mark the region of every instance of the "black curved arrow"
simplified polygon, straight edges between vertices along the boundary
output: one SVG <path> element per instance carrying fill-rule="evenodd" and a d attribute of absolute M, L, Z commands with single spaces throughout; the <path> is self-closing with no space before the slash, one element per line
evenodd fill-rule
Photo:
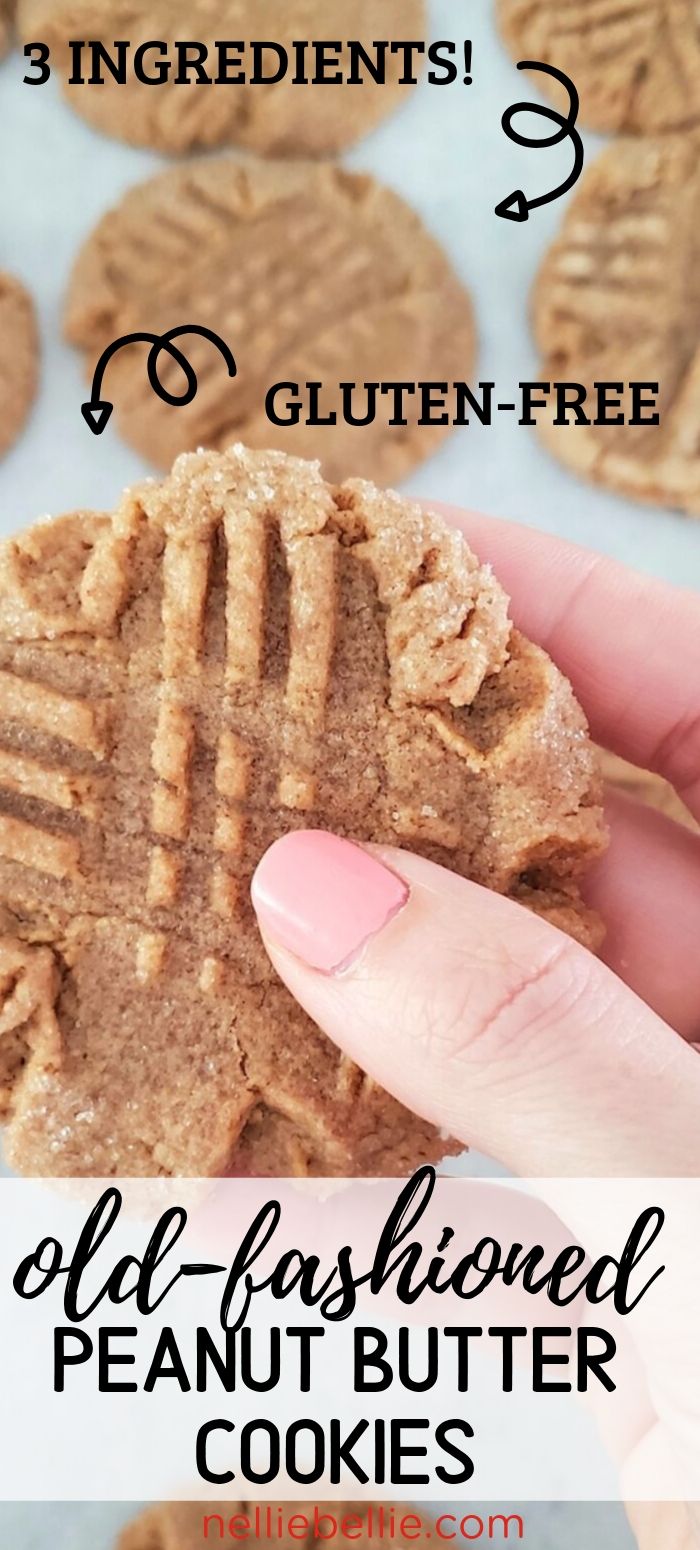
<path fill-rule="evenodd" d="M 81 413 L 92 433 L 97 436 L 102 434 L 111 416 L 114 407 L 112 402 L 101 397 L 102 385 L 106 369 L 114 355 L 125 346 L 135 343 L 147 343 L 151 345 L 146 364 L 149 381 L 155 393 L 165 402 L 175 407 L 188 405 L 196 395 L 198 386 L 197 375 L 189 360 L 171 341 L 183 335 L 195 334 L 206 338 L 218 348 L 226 363 L 230 378 L 237 375 L 236 361 L 228 345 L 213 331 L 202 325 L 185 325 L 171 329 L 161 335 L 145 332 L 136 332 L 122 336 L 106 347 L 95 368 L 90 399 L 81 405 Z M 165 388 L 158 376 L 158 360 L 162 351 L 179 366 L 185 378 L 186 385 L 183 392 L 176 394 Z"/>
<path fill-rule="evenodd" d="M 573 169 L 568 178 L 552 191 L 538 197 L 528 200 L 522 190 L 516 190 L 499 203 L 494 210 L 497 215 L 515 222 L 527 222 L 531 210 L 547 204 L 561 197 L 573 187 L 580 177 L 584 163 L 584 150 L 582 140 L 575 126 L 579 110 L 579 94 L 570 78 L 554 66 L 534 61 L 523 61 L 518 63 L 517 69 L 539 71 L 551 76 L 564 86 L 569 98 L 569 112 L 565 117 L 551 107 L 525 102 L 518 103 L 507 109 L 502 118 L 502 126 L 508 138 L 525 147 L 543 148 L 552 146 L 568 138 L 572 141 L 575 153 Z M 542 139 L 535 139 L 524 136 L 513 127 L 513 119 L 519 114 L 525 112 L 543 117 L 559 126 L 553 134 Z"/>

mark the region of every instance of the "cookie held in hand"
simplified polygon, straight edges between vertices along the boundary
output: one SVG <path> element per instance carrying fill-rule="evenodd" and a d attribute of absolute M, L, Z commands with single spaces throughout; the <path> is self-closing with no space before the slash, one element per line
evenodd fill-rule
<path fill-rule="evenodd" d="M 167 479 L 127 492 L 113 515 L 79 512 L 30 529 L 0 551 L 0 1071 L 11 1164 L 25 1172 L 100 1175 L 400 1175 L 449 1151 L 449 1143 L 364 1076 L 314 1025 L 278 980 L 263 949 L 249 897 L 249 881 L 264 850 L 290 827 L 326 828 L 356 840 L 406 846 L 535 910 L 590 947 L 600 941 L 600 924 L 580 900 L 579 879 L 604 844 L 597 757 L 569 685 L 545 654 L 512 629 L 504 592 L 457 532 L 414 503 L 355 479 L 331 487 L 315 465 L 236 445 L 226 453 L 184 455 Z"/>

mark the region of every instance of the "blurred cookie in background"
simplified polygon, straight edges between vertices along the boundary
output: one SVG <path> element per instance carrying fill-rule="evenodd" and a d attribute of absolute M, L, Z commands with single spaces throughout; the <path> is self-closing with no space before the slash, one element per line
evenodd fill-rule
<path fill-rule="evenodd" d="M 672 786 L 661 777 L 630 764 L 621 758 L 606 751 L 601 751 L 603 777 L 607 783 L 690 828 L 697 829 L 694 819 Z"/>
<path fill-rule="evenodd" d="M 555 242 L 544 259 L 534 290 L 534 326 L 541 353 L 540 380 L 584 385 L 588 393 L 585 411 L 592 420 L 598 411 L 595 384 L 610 384 L 604 416 L 609 423 L 576 423 L 576 411 L 568 409 L 568 423 L 557 423 L 555 399 L 539 430 L 550 450 L 574 471 L 633 498 L 699 515 L 700 511 L 700 284 L 698 280 L 700 174 L 694 140 L 675 136 L 664 140 L 626 139 L 613 143 L 585 174 Z M 618 415 L 627 422 L 634 417 L 642 423 L 611 423 Z"/>
<path fill-rule="evenodd" d="M 507 596 L 458 531 L 416 503 L 358 480 L 325 485 L 317 465 L 237 447 L 180 457 L 168 478 L 127 491 L 112 514 L 81 510 L 32 527 L 0 547 L 0 1102 L 8 1164 L 29 1176 L 399 1177 L 463 1147 L 401 1106 L 338 1051 L 279 981 L 260 937 L 249 890 L 260 859 L 281 835 L 309 827 L 366 843 L 402 845 L 531 909 L 594 951 L 602 943 L 603 923 L 582 897 L 582 879 L 607 846 L 598 759 L 570 685 L 548 657 L 511 627 Z"/>
<path fill-rule="evenodd" d="M 195 1550 L 196 1545 L 205 1544 L 205 1519 L 209 1520 L 215 1538 L 217 1520 L 227 1526 L 248 1504 L 231 1501 L 220 1502 L 212 1501 L 199 1503 L 189 1502 L 166 1504 L 149 1508 L 127 1526 L 118 1537 L 116 1550 Z M 289 1550 L 281 1540 L 278 1550 Z"/>
<path fill-rule="evenodd" d="M 4 454 L 16 440 L 24 425 L 35 397 L 38 378 L 39 348 L 38 332 L 33 301 L 25 287 L 16 278 L 0 270 L 0 457 Z"/>
<path fill-rule="evenodd" d="M 24 41 L 40 39 L 50 46 L 53 64 L 59 67 L 69 104 L 98 129 L 126 141 L 173 153 L 227 144 L 238 144 L 265 155 L 314 157 L 335 153 L 369 131 L 405 98 L 410 88 L 400 82 L 405 70 L 404 53 L 387 48 L 381 55 L 386 75 L 377 82 L 363 64 L 360 85 L 331 79 L 339 70 L 346 77 L 352 60 L 332 42 L 319 64 L 312 48 L 300 56 L 293 45 L 300 41 L 349 40 L 358 41 L 375 61 L 374 40 L 425 40 L 426 22 L 425 0 L 257 0 L 252 6 L 245 0 L 19 0 L 19 28 Z M 127 80 L 117 82 L 107 69 L 102 84 L 90 84 L 88 56 L 84 84 L 68 84 L 75 65 L 69 42 L 75 39 L 100 41 L 114 54 L 115 40 L 128 40 L 130 47 Z M 201 43 L 207 51 L 201 67 L 214 82 L 196 81 L 192 69 L 184 81 L 173 80 L 181 66 L 177 40 L 190 40 L 188 60 Z M 265 85 L 249 84 L 248 43 L 273 39 L 285 53 L 279 55 L 270 44 L 264 57 Z M 130 68 L 136 49 L 148 44 L 143 67 L 156 84 L 140 82 Z M 232 40 L 220 64 L 216 40 Z M 290 65 L 282 80 L 274 80 L 286 53 Z M 234 80 L 243 68 L 247 72 L 244 83 Z M 324 79 L 314 88 L 314 75 L 320 71 Z M 215 80 L 222 69 L 227 79 Z"/>
<path fill-rule="evenodd" d="M 178 340 L 198 374 L 198 392 L 186 408 L 162 402 L 148 382 L 146 345 L 129 346 L 111 359 L 103 394 L 115 402 L 118 427 L 139 453 L 166 468 L 179 452 L 202 447 L 222 449 L 237 440 L 320 460 L 331 481 L 348 472 L 391 484 L 404 477 L 449 435 L 449 425 L 421 424 L 421 395 L 405 396 L 405 425 L 389 425 L 395 409 L 391 394 L 376 394 L 376 416 L 368 424 L 345 424 L 342 383 L 358 383 L 353 413 L 361 421 L 368 405 L 364 383 L 468 380 L 476 357 L 471 302 L 442 249 L 406 202 L 371 178 L 327 165 L 260 162 L 253 166 L 222 158 L 199 160 L 168 171 L 129 191 L 120 204 L 103 218 L 80 252 L 71 280 L 66 313 L 66 336 L 84 351 L 89 376 L 104 348 L 119 336 L 143 329 L 157 334 L 186 323 L 208 326 L 229 344 L 239 368 L 234 381 L 214 344 L 197 337 Z M 181 369 L 161 353 L 157 370 L 166 389 L 177 395 L 185 386 Z M 274 416 L 292 421 L 297 387 L 304 402 L 296 423 L 272 424 L 266 409 L 267 393 L 278 383 Z M 308 414 L 308 382 L 323 383 L 316 416 Z"/>
<path fill-rule="evenodd" d="M 6 55 L 10 48 L 13 38 L 16 0 L 0 0 L 0 60 Z"/>
<path fill-rule="evenodd" d="M 515 60 L 536 60 L 556 66 L 572 78 L 581 96 L 581 124 L 597 130 L 641 134 L 687 129 L 700 123 L 700 31 L 696 0 L 593 0 L 496 0 L 502 34 Z M 561 88 L 538 72 L 532 83 L 550 92 L 558 107 L 564 100 Z"/>

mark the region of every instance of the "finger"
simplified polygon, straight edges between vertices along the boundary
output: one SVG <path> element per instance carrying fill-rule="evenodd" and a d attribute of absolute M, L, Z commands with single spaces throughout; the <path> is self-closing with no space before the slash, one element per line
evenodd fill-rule
<path fill-rule="evenodd" d="M 697 1116 L 700 1105 L 700 1061 L 666 1025 L 591 954 L 527 910 L 415 855 L 382 847 L 369 852 L 329 834 L 302 831 L 282 837 L 263 857 L 253 880 L 253 901 L 270 959 L 301 1006 L 349 1056 L 412 1110 L 453 1135 L 493 1155 L 518 1173 L 533 1175 L 686 1175 L 697 1171 Z"/>
<path fill-rule="evenodd" d="M 533 529 L 439 505 L 446 518 L 462 529 L 479 557 L 491 564 L 511 598 L 514 623 L 549 653 L 572 683 L 598 741 L 638 765 L 666 776 L 696 816 L 700 814 L 700 610 L 697 593 L 649 579 L 609 559 Z"/>
<path fill-rule="evenodd" d="M 700 1038 L 700 837 L 685 831 L 668 818 L 618 793 L 610 792 L 606 805 L 610 831 L 610 850 L 595 867 L 586 886 L 586 897 L 607 924 L 601 955 L 606 963 L 673 1028 L 689 1041 Z"/>

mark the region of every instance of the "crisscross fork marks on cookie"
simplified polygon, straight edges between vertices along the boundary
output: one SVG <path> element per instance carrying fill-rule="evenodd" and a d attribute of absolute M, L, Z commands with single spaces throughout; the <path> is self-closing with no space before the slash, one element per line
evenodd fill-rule
<path fill-rule="evenodd" d="M 242 739 L 230 729 L 224 727 L 219 738 L 215 774 L 215 786 L 218 802 L 214 836 L 214 846 L 226 856 L 238 855 L 242 847 L 243 805 L 248 795 L 250 779 L 250 753 Z M 214 912 L 228 920 L 234 916 L 238 899 L 238 882 L 224 862 L 214 865 L 211 884 L 211 905 Z"/>
<path fill-rule="evenodd" d="M 20 739 L 28 732 L 55 743 L 67 744 L 103 763 L 108 753 L 106 708 L 60 692 L 43 683 L 0 670 L 0 718 L 17 728 Z M 86 774 L 72 771 L 58 761 L 55 752 L 41 759 L 12 747 L 0 746 L 0 795 L 3 791 L 66 811 L 74 811 L 92 822 L 98 817 L 99 782 Z M 60 879 L 80 876 L 80 841 L 77 836 L 50 832 L 40 824 L 5 813 L 0 814 L 0 855 L 15 864 Z"/>
<path fill-rule="evenodd" d="M 700 31 L 695 0 L 499 0 L 499 13 L 505 38 L 516 58 L 545 59 L 571 74 L 581 94 L 583 122 L 594 128 L 638 134 L 690 129 L 700 120 Z"/>
<path fill-rule="evenodd" d="M 206 605 L 216 530 L 222 527 L 226 544 L 225 659 L 223 690 L 256 685 L 260 678 L 263 641 L 267 556 L 267 533 L 263 506 L 259 499 L 242 511 L 228 508 L 223 488 L 221 509 L 206 504 L 194 530 L 183 534 L 176 519 L 168 533 L 164 557 L 162 688 L 161 719 L 154 746 L 154 771 L 167 782 L 167 805 L 172 816 L 171 828 L 159 831 L 180 842 L 186 838 L 189 812 L 189 774 L 196 736 L 195 719 L 177 702 L 180 695 L 194 692 L 192 682 L 201 669 Z M 214 858 L 211 875 L 209 905 L 216 914 L 228 920 L 234 917 L 238 895 L 237 883 L 231 867 L 242 853 L 244 820 L 243 803 L 248 791 L 249 761 L 243 741 L 225 726 L 219 736 L 214 778 L 212 846 Z M 171 865 L 169 881 L 172 892 L 178 887 Z M 159 855 L 155 863 L 160 874 L 165 864 Z M 170 748 L 170 757 L 156 750 Z M 207 984 L 212 976 L 202 971 Z"/>
<path fill-rule="evenodd" d="M 22 796 L 30 797 L 67 811 L 75 811 L 93 821 L 97 816 L 99 784 L 90 776 L 51 766 L 34 758 L 0 746 L 0 788 Z"/>
<path fill-rule="evenodd" d="M 252 501 L 239 510 L 232 504 L 224 512 L 224 529 L 228 554 L 226 616 L 226 655 L 225 680 L 228 687 L 242 686 L 253 688 L 259 683 L 261 674 L 266 598 L 268 535 L 260 503 Z"/>
<path fill-rule="evenodd" d="M 39 370 L 40 344 L 33 300 L 23 283 L 0 269 L 0 457 L 8 450 L 22 431 L 36 394 Z M 0 60 L 9 44 L 11 28 L 10 17 L 4 18 L 0 0 Z"/>
<path fill-rule="evenodd" d="M 0 58 L 4 57 L 10 47 L 14 26 L 14 17 L 16 0 L 0 0 Z"/>

